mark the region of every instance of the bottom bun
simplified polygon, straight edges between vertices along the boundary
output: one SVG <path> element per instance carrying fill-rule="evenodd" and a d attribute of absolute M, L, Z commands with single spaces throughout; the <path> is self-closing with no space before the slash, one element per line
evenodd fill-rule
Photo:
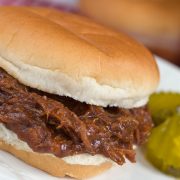
<path fill-rule="evenodd" d="M 110 162 L 105 162 L 99 165 L 89 165 L 69 164 L 65 162 L 65 161 L 60 158 L 53 156 L 45 154 L 33 152 L 30 152 L 22 150 L 17 149 L 15 146 L 7 144 L 4 141 L 0 140 L 0 149 L 1 149 L 10 153 L 27 163 L 48 173 L 54 176 L 61 177 L 68 176 L 73 177 L 79 179 L 83 179 L 94 176 L 101 173 L 106 170 L 112 167 L 112 163 Z"/>

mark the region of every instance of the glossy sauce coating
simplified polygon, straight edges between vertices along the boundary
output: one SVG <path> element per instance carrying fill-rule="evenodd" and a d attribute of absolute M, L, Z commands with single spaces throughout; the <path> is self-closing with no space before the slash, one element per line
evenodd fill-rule
<path fill-rule="evenodd" d="M 115 108 L 104 108 L 99 106 L 89 105 L 80 102 L 67 97 L 54 95 L 50 94 L 27 87 L 21 84 L 11 76 L 7 74 L 4 70 L 0 69 L 0 122 L 4 124 L 9 129 L 16 133 L 20 139 L 28 143 L 28 144 L 34 151 L 42 153 L 50 153 L 59 157 L 63 157 L 76 154 L 89 153 L 93 155 L 97 154 L 101 154 L 111 159 L 119 164 L 123 164 L 125 161 L 125 157 L 132 162 L 135 162 L 135 153 L 133 149 L 134 144 L 143 144 L 147 138 L 152 127 L 152 121 L 146 107 L 130 109 Z"/>

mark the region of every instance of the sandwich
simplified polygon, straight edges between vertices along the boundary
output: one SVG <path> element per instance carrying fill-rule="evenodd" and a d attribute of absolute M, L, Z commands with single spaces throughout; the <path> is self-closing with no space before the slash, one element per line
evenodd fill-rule
<path fill-rule="evenodd" d="M 75 178 L 82 179 L 96 175 L 108 169 L 114 164 L 122 165 L 127 160 L 135 163 L 135 147 L 144 143 L 148 137 L 153 125 L 151 118 L 146 106 L 150 94 L 155 91 L 159 81 L 159 72 L 155 61 L 151 53 L 140 44 L 124 34 L 109 29 L 81 16 L 45 8 L 21 7 L 0 7 L 0 149 L 8 152 L 27 163 L 44 171 L 54 176 L 62 177 L 67 175 Z"/>
<path fill-rule="evenodd" d="M 157 0 L 159 1 L 151 0 L 110 0 L 112 1 L 106 0 L 80 0 L 79 6 L 82 13 L 92 18 L 101 23 L 109 26 L 117 30 L 123 31 L 127 33 L 135 38 L 140 41 L 154 52 L 160 56 L 170 60 L 175 63 L 179 63 L 180 53 L 179 49 L 180 43 L 180 12 L 179 14 L 180 6 L 180 0 L 174 0 L 171 1 L 167 0 Z"/>

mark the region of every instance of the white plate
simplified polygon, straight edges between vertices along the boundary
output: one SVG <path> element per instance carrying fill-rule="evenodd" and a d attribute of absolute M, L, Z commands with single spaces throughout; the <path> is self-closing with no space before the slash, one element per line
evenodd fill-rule
<path fill-rule="evenodd" d="M 122 166 L 116 166 L 104 173 L 91 179 L 92 180 L 133 180 L 131 179 L 140 180 L 145 180 L 143 179 L 150 180 L 170 180 L 175 178 L 165 175 L 158 171 L 149 164 L 144 157 L 142 153 L 139 150 L 137 153 L 137 163 L 133 164 L 128 162 Z M 0 180 L 38 180 L 42 179 L 49 180 L 57 180 L 60 178 L 56 178 L 49 175 L 24 163 L 6 152 L 0 151 Z M 180 69 L 177 67 L 163 60 L 158 57 L 156 57 L 160 69 L 161 79 L 160 85 L 157 91 L 173 91 L 180 92 Z M 66 180 L 70 178 L 62 178 L 62 180 Z"/>

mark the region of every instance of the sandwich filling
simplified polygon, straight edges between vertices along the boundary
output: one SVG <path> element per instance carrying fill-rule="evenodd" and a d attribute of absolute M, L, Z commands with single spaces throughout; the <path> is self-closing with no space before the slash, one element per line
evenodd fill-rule
<path fill-rule="evenodd" d="M 68 97 L 50 94 L 25 86 L 19 82 L 2 69 L 0 69 L 0 122 L 8 129 L 12 131 L 17 135 L 19 139 L 27 143 L 33 151 L 41 153 L 49 153 L 61 158 L 73 155 L 87 153 L 92 155 L 99 154 L 103 155 L 109 158 L 119 164 L 123 164 L 126 158 L 133 162 L 135 161 L 135 153 L 133 149 L 133 145 L 139 145 L 145 142 L 149 134 L 152 127 L 152 121 L 146 107 L 128 109 L 113 107 L 104 107 L 92 105 L 80 102 Z"/>

